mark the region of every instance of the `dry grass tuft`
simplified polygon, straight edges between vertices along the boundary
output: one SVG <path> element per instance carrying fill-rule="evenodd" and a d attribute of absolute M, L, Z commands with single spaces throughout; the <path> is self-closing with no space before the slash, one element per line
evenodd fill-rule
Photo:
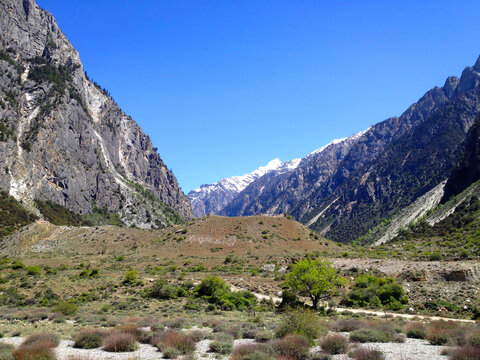
<path fill-rule="evenodd" d="M 103 350 L 110 352 L 128 352 L 135 351 L 137 347 L 136 341 L 136 337 L 130 333 L 128 333 L 117 331 L 111 331 L 104 340 L 104 345 Z"/>
<path fill-rule="evenodd" d="M 450 353 L 449 360 L 480 360 L 480 346 L 474 345 L 466 345 L 455 349 Z"/>
<path fill-rule="evenodd" d="M 322 350 L 327 353 L 334 355 L 339 354 L 343 354 L 347 352 L 349 348 L 349 343 L 347 338 L 342 335 L 338 334 L 332 334 L 324 337 L 320 342 Z"/>

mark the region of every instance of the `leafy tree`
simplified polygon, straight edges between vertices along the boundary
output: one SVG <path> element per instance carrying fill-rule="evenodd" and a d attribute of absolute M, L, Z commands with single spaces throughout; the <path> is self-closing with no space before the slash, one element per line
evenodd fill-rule
<path fill-rule="evenodd" d="M 284 286 L 288 288 L 299 295 L 309 297 L 312 301 L 314 310 L 317 309 L 319 300 L 322 298 L 327 298 L 333 294 L 339 287 L 347 284 L 347 280 L 338 275 L 336 270 L 332 267 L 330 262 L 322 259 L 303 259 L 295 264 L 291 272 L 286 275 Z"/>

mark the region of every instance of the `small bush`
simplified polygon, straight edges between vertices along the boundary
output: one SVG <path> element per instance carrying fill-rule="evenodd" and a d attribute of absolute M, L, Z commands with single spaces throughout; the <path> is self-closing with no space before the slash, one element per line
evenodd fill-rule
<path fill-rule="evenodd" d="M 385 358 L 384 354 L 381 351 L 372 349 L 365 348 L 361 347 L 353 351 L 351 355 L 354 359 L 359 360 L 384 360 Z"/>
<path fill-rule="evenodd" d="M 14 359 L 12 353 L 14 349 L 14 348 L 12 345 L 3 343 L 0 343 L 0 359 L 5 360 L 12 360 Z"/>
<path fill-rule="evenodd" d="M 217 335 L 215 339 L 209 346 L 210 351 L 214 352 L 219 354 L 226 355 L 231 353 L 233 348 L 233 338 L 232 336 L 227 334 L 222 333 Z"/>
<path fill-rule="evenodd" d="M 115 329 L 117 332 L 130 334 L 135 337 L 136 341 L 139 341 L 144 338 L 144 331 L 140 330 L 138 326 L 134 324 L 122 324 L 124 325 L 117 326 Z"/>
<path fill-rule="evenodd" d="M 101 347 L 105 336 L 105 332 L 100 330 L 93 329 L 91 330 L 84 330 L 77 334 L 74 339 L 74 343 L 73 347 L 78 348 L 87 349 L 91 349 Z"/>
<path fill-rule="evenodd" d="M 433 345 L 443 345 L 447 344 L 450 340 L 460 333 L 458 330 L 458 326 L 455 322 L 439 321 L 433 321 L 429 326 L 426 333 L 426 339 Z"/>
<path fill-rule="evenodd" d="M 128 352 L 135 351 L 137 347 L 136 340 L 135 336 L 129 333 L 124 333 L 116 331 L 112 331 L 104 340 L 104 345 L 103 350 L 110 352 Z"/>
<path fill-rule="evenodd" d="M 31 335 L 25 339 L 21 345 L 22 346 L 29 346 L 35 344 L 41 344 L 45 346 L 50 348 L 54 348 L 57 347 L 60 341 L 58 337 L 56 335 L 49 333 L 37 333 L 39 334 L 35 334 Z"/>
<path fill-rule="evenodd" d="M 356 320 L 343 319 L 336 321 L 333 325 L 333 331 L 338 332 L 349 332 L 360 329 L 360 328 L 365 327 L 364 321 Z"/>
<path fill-rule="evenodd" d="M 386 332 L 383 332 L 377 329 L 369 328 L 363 328 L 354 331 L 350 333 L 350 339 L 355 342 L 363 343 L 368 342 L 379 342 L 384 343 L 389 342 L 393 340 L 391 335 Z"/>
<path fill-rule="evenodd" d="M 55 354 L 51 347 L 45 344 L 38 342 L 27 345 L 21 345 L 20 347 L 13 351 L 13 358 L 16 360 L 56 360 Z"/>
<path fill-rule="evenodd" d="M 281 339 L 279 339 L 272 342 L 272 346 L 274 350 L 276 356 L 289 359 L 296 360 L 302 360 L 308 358 L 310 343 L 306 337 L 297 335 L 289 335 Z"/>
<path fill-rule="evenodd" d="M 223 333 L 231 335 L 234 339 L 238 339 L 242 337 L 242 332 L 240 328 L 236 326 L 230 326 L 224 323 L 219 323 L 213 328 L 213 332 L 216 333 Z"/>
<path fill-rule="evenodd" d="M 195 349 L 195 340 L 193 336 L 189 334 L 182 333 L 172 330 L 167 330 L 153 337 L 153 341 L 154 341 L 159 350 L 171 348 L 176 349 L 179 353 L 183 355 L 192 353 Z"/>
<path fill-rule="evenodd" d="M 455 349 L 451 351 L 449 358 L 449 360 L 480 360 L 480 346 L 468 345 L 466 345 Z"/>
<path fill-rule="evenodd" d="M 408 338 L 421 339 L 425 339 L 426 335 L 426 328 L 424 324 L 420 323 L 409 323 L 404 327 L 404 331 Z"/>
<path fill-rule="evenodd" d="M 278 338 L 282 338 L 288 335 L 299 335 L 303 336 L 313 345 L 315 339 L 319 337 L 319 335 L 325 331 L 320 322 L 318 316 L 314 312 L 309 310 L 299 309 L 287 313 L 284 317 L 279 327 L 276 331 L 275 336 Z"/>
<path fill-rule="evenodd" d="M 168 359 L 174 359 L 181 355 L 181 352 L 175 348 L 168 347 L 170 348 L 167 348 L 162 352 L 163 356 L 163 358 Z"/>
<path fill-rule="evenodd" d="M 123 285 L 130 286 L 140 285 L 141 282 L 138 279 L 138 273 L 136 270 L 130 269 L 125 274 L 124 278 L 122 282 Z"/>
<path fill-rule="evenodd" d="M 26 268 L 27 275 L 29 275 L 33 276 L 41 274 L 41 268 L 37 266 L 30 266 Z"/>
<path fill-rule="evenodd" d="M 255 335 L 255 340 L 260 343 L 262 343 L 270 341 L 272 338 L 273 340 L 273 333 L 269 331 L 257 331 Z"/>
<path fill-rule="evenodd" d="M 349 348 L 348 340 L 344 336 L 337 334 L 333 334 L 325 337 L 321 340 L 321 347 L 324 352 L 334 355 L 338 354 L 342 354 L 347 352 Z"/>
<path fill-rule="evenodd" d="M 78 310 L 78 308 L 76 304 L 69 302 L 65 301 L 61 301 L 53 308 L 53 312 L 59 313 L 63 314 L 67 316 L 72 316 L 77 314 Z"/>
<path fill-rule="evenodd" d="M 169 327 L 167 328 L 177 329 L 181 329 L 184 327 L 185 323 L 185 319 L 181 318 L 176 318 L 176 319 L 165 322 L 165 326 Z"/>
<path fill-rule="evenodd" d="M 273 353 L 273 349 L 269 346 L 265 344 L 247 344 L 241 345 L 236 347 L 231 356 L 229 360 L 274 360 L 275 358 Z"/>

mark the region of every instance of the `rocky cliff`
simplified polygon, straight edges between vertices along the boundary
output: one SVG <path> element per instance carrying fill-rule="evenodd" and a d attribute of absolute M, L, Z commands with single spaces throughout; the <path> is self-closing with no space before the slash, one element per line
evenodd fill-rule
<path fill-rule="evenodd" d="M 39 7 L 33 0 L 1 0 L 0 6 L 0 189 L 12 195 L 31 211 L 40 215 L 35 205 L 35 200 L 47 200 L 80 214 L 90 213 L 98 209 L 119 215 L 125 224 L 141 227 L 156 227 L 191 216 L 190 203 L 180 188 L 174 175 L 168 169 L 152 145 L 151 140 L 136 123 L 119 108 L 106 91 L 88 79 L 84 71 L 79 55 L 59 28 L 53 16 Z"/>

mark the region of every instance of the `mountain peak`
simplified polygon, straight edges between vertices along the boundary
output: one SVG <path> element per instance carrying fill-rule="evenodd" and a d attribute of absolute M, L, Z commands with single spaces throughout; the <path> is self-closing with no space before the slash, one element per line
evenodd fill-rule
<path fill-rule="evenodd" d="M 480 72 L 480 56 L 478 57 L 476 62 L 472 68 L 476 71 Z"/>

